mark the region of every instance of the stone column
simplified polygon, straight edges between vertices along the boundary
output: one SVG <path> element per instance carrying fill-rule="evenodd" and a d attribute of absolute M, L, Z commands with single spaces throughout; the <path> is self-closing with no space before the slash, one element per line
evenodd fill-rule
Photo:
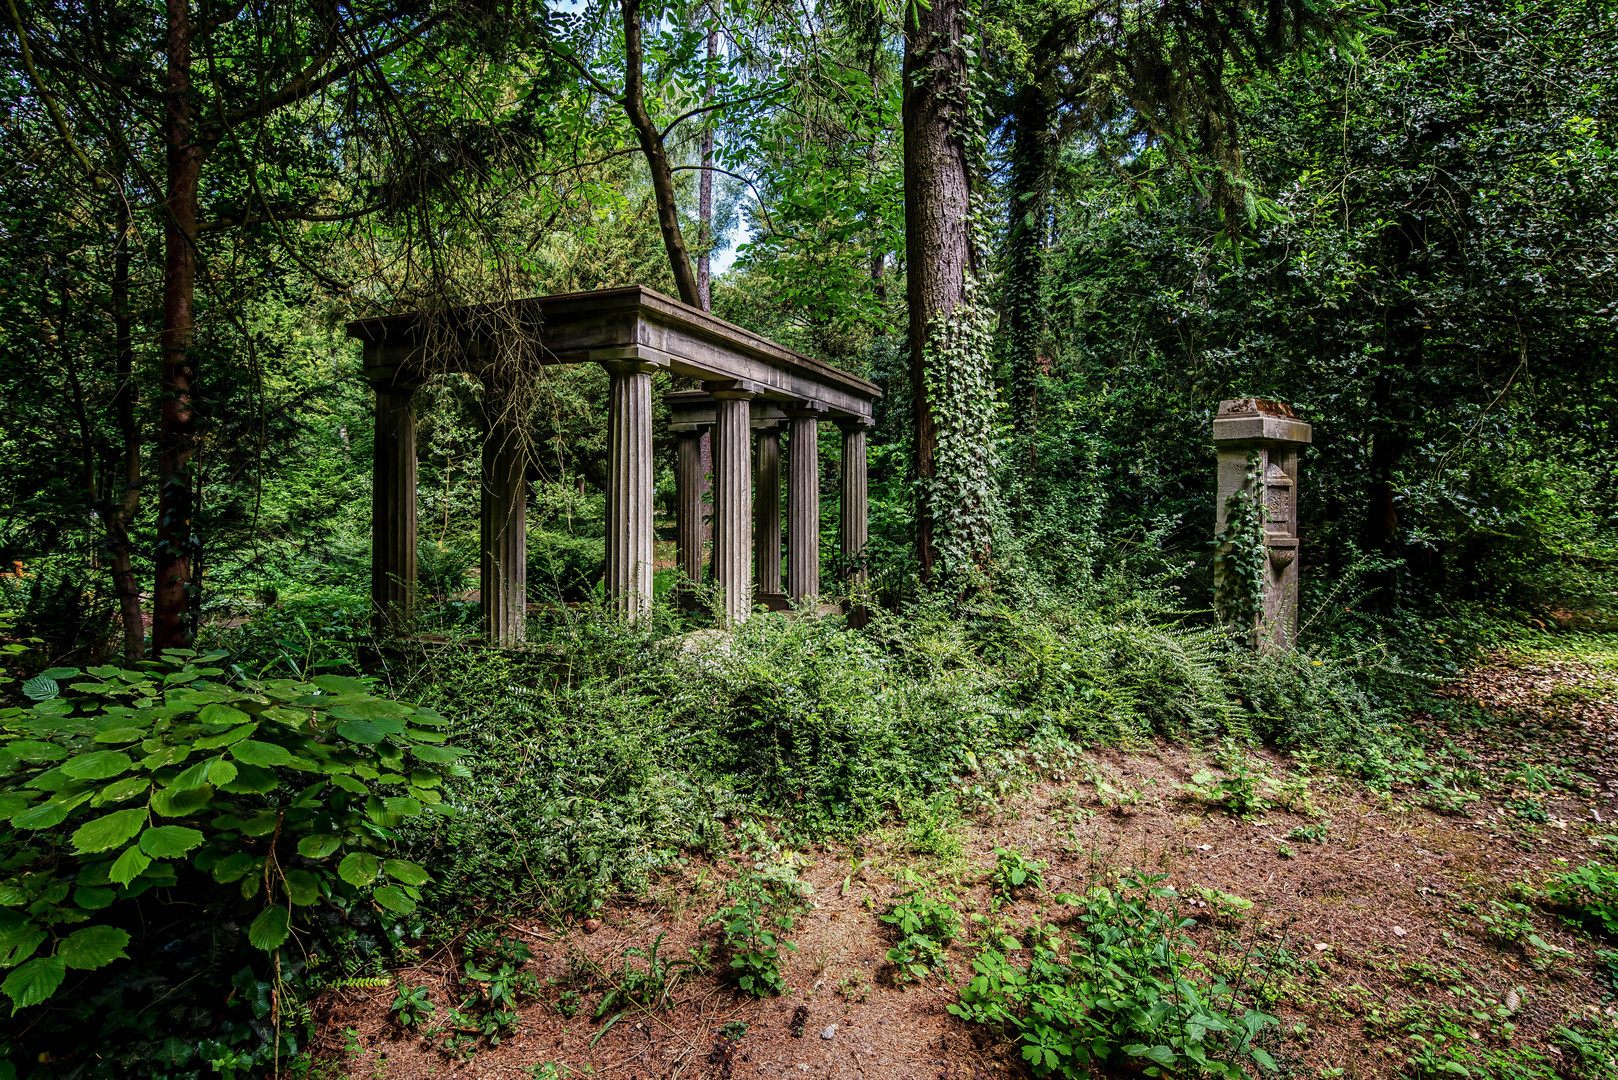
<path fill-rule="evenodd" d="M 866 435 L 871 423 L 869 419 L 856 417 L 837 420 L 843 435 L 840 520 L 839 530 L 841 555 L 849 568 L 849 586 L 856 592 L 865 584 L 867 576 L 863 555 L 868 539 L 868 509 Z M 867 618 L 865 609 L 857 605 L 849 610 L 850 623 L 862 626 Z"/>
<path fill-rule="evenodd" d="M 706 483 L 702 447 L 707 425 L 692 425 L 687 429 L 676 429 L 677 565 L 687 580 L 687 586 L 682 595 L 682 602 L 690 599 L 693 589 L 702 583 L 704 531 L 703 514 Z"/>
<path fill-rule="evenodd" d="M 1213 426 L 1213 438 L 1218 454 L 1216 535 L 1221 541 L 1215 560 L 1216 600 L 1226 620 L 1252 621 L 1250 643 L 1262 651 L 1291 649 L 1297 633 L 1299 564 L 1298 505 L 1299 451 L 1312 442 L 1312 430 L 1288 405 L 1264 399 L 1246 398 L 1221 401 Z M 1256 510 L 1263 527 L 1259 574 L 1260 594 L 1255 605 L 1238 571 L 1248 556 L 1240 537 L 1226 538 L 1228 521 L 1238 492 Z"/>
<path fill-rule="evenodd" d="M 491 645 L 506 647 L 520 643 L 525 637 L 526 592 L 526 456 L 523 432 L 523 418 L 515 414 L 509 389 L 494 381 L 485 380 L 483 409 L 485 422 L 481 461 L 480 522 L 480 593 L 485 640 Z"/>
<path fill-rule="evenodd" d="M 723 613 L 730 623 L 741 622 L 750 613 L 752 600 L 751 549 L 750 400 L 759 392 L 756 384 L 742 380 L 703 382 L 703 387 L 716 401 L 716 418 L 712 441 L 714 468 L 714 525 L 713 570 L 715 583 L 723 593 Z"/>
<path fill-rule="evenodd" d="M 652 367 L 631 361 L 604 362 L 611 378 L 610 397 L 608 483 L 606 506 L 606 589 L 622 615 L 633 621 L 650 612 L 653 594 L 653 468 L 651 378 Z"/>
<path fill-rule="evenodd" d="M 779 609 L 786 606 L 786 596 L 782 588 L 781 525 L 781 460 L 780 427 L 778 422 L 765 422 L 756 429 L 757 439 L 754 488 L 754 547 L 756 601 L 768 608 Z"/>
<path fill-rule="evenodd" d="M 810 599 L 819 595 L 820 523 L 819 489 L 818 423 L 827 410 L 821 402 L 805 402 L 789 410 L 790 422 L 788 476 L 788 552 L 787 585 L 789 594 L 795 602 Z"/>
<path fill-rule="evenodd" d="M 398 632 L 408 627 L 412 619 L 417 577 L 417 468 L 414 399 L 415 385 L 398 383 L 390 372 L 370 378 L 375 392 L 373 465 L 371 594 L 373 607 L 373 624 L 379 632 Z"/>

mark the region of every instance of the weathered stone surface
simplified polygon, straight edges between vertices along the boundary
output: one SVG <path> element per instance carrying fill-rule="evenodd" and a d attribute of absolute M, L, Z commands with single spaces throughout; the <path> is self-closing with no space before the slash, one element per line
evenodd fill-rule
<path fill-rule="evenodd" d="M 485 431 L 482 449 L 480 507 L 480 592 L 485 638 L 492 645 L 513 646 L 525 638 L 526 586 L 526 458 L 521 417 L 515 416 L 508 396 L 492 386 L 485 391 Z"/>
<path fill-rule="evenodd" d="M 713 435 L 714 477 L 714 534 L 713 569 L 715 584 L 722 591 L 724 616 L 733 624 L 744 620 L 750 612 L 752 600 L 751 559 L 751 444 L 748 404 L 758 387 L 741 380 L 706 382 L 703 387 L 716 401 L 715 429 Z"/>
<path fill-rule="evenodd" d="M 676 450 L 677 554 L 677 564 L 691 586 L 699 585 L 702 580 L 704 531 L 703 527 L 704 501 L 707 486 L 702 444 L 704 429 L 693 426 L 691 430 L 678 432 Z"/>
<path fill-rule="evenodd" d="M 417 514 L 416 503 L 417 469 L 415 416 L 413 406 L 414 386 L 400 386 L 387 379 L 375 379 L 372 384 L 376 393 L 374 420 L 372 524 L 372 582 L 373 618 L 380 630 L 398 630 L 407 626 L 412 618 L 417 576 Z"/>
<path fill-rule="evenodd" d="M 866 578 L 863 556 L 868 538 L 867 438 L 868 422 L 856 419 L 842 419 L 837 422 L 842 432 L 841 497 L 839 534 L 841 553 L 846 563 L 853 567 L 849 584 L 856 592 L 864 585 Z M 862 608 L 856 606 L 849 611 L 851 622 L 863 626 L 866 616 Z"/>
<path fill-rule="evenodd" d="M 1289 405 L 1264 399 L 1246 398 L 1222 401 L 1213 423 L 1213 437 L 1218 453 L 1216 496 L 1216 537 L 1225 535 L 1230 497 L 1248 486 L 1249 456 L 1258 456 L 1256 495 L 1263 505 L 1266 554 L 1263 599 L 1253 630 L 1252 643 L 1261 649 L 1290 649 L 1296 638 L 1300 542 L 1298 534 L 1299 456 L 1301 448 L 1312 441 L 1312 430 Z M 1216 568 L 1216 583 L 1223 576 Z"/>
<path fill-rule="evenodd" d="M 653 592 L 653 485 L 651 375 L 644 367 L 633 363 L 606 364 L 611 377 L 609 433 L 608 491 L 606 505 L 606 587 L 621 613 L 634 620 L 650 610 Z"/>
<path fill-rule="evenodd" d="M 772 421 L 756 428 L 757 444 L 755 459 L 754 511 L 755 527 L 753 553 L 756 570 L 756 588 L 759 601 L 768 605 L 777 597 L 784 598 L 782 582 L 781 453 L 780 426 Z"/>
<path fill-rule="evenodd" d="M 819 595 L 820 529 L 818 422 L 826 410 L 817 402 L 795 409 L 789 422 L 788 471 L 788 551 L 787 584 L 790 597 L 800 601 Z"/>

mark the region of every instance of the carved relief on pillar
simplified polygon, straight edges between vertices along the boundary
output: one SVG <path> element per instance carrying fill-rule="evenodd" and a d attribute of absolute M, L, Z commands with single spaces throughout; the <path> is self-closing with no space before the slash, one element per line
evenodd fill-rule
<path fill-rule="evenodd" d="M 1218 452 L 1216 534 L 1224 539 L 1231 500 L 1240 493 L 1256 502 L 1262 518 L 1261 540 L 1262 594 L 1240 609 L 1255 612 L 1250 642 L 1260 649 L 1290 649 L 1297 631 L 1298 551 L 1298 467 L 1300 450 L 1312 441 L 1312 430 L 1288 405 L 1264 399 L 1247 398 L 1222 401 L 1213 423 L 1213 439 Z M 1230 577 L 1222 559 L 1215 566 L 1216 585 L 1244 579 Z M 1250 459 L 1257 458 L 1257 474 L 1251 472 Z M 1227 545 L 1246 542 L 1238 538 L 1226 541 Z M 1240 559 L 1246 556 L 1234 551 L 1228 557 Z"/>

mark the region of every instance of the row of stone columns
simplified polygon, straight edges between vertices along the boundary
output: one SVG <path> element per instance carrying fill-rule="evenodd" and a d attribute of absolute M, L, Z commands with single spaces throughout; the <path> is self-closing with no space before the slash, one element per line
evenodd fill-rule
<path fill-rule="evenodd" d="M 781 464 L 781 422 L 777 419 L 751 420 L 751 402 L 759 390 L 750 383 L 704 382 L 703 389 L 715 404 L 711 435 L 713 498 L 712 582 L 723 593 L 723 614 L 732 622 L 745 618 L 755 602 L 777 607 L 819 595 L 820 525 L 818 425 L 828 412 L 823 402 L 801 401 L 787 408 L 788 461 L 785 583 L 782 575 Z M 703 580 L 701 516 L 705 483 L 700 446 L 704 426 L 699 424 L 679 432 L 676 453 L 678 564 L 691 583 Z M 853 482 L 845 481 L 841 510 L 844 523 L 842 551 L 849 564 L 855 564 L 864 548 L 867 518 L 865 436 L 868 419 L 838 419 L 844 431 L 844 474 L 857 474 Z"/>
<path fill-rule="evenodd" d="M 750 405 L 760 390 L 755 384 L 735 380 L 702 384 L 715 406 L 713 429 L 713 582 L 724 593 L 723 612 L 731 623 L 745 619 L 755 601 L 802 600 L 819 595 L 819 502 L 818 423 L 828 410 L 818 402 L 802 402 L 787 410 L 789 452 L 786 591 L 782 582 L 781 455 L 779 421 L 771 421 L 760 429 L 755 460 Z M 651 608 L 654 562 L 651 367 L 632 360 L 604 361 L 611 378 L 606 516 L 606 587 L 622 614 L 634 619 Z M 495 644 L 515 644 L 523 639 L 526 602 L 526 481 L 521 419 L 505 406 L 508 395 L 488 385 L 481 476 L 480 583 L 486 639 Z M 381 623 L 397 628 L 410 624 L 417 573 L 415 388 L 380 370 L 372 378 L 376 394 L 373 492 L 372 595 Z M 699 431 L 680 432 L 677 445 L 678 565 L 692 582 L 702 581 L 704 471 Z M 850 565 L 856 564 L 867 539 L 865 418 L 838 419 L 842 432 L 841 550 Z"/>

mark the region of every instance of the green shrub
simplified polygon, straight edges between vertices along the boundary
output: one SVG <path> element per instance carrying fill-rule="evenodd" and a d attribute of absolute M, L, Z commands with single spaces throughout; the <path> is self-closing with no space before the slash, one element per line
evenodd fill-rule
<path fill-rule="evenodd" d="M 324 674 L 308 682 L 247 679 L 218 665 L 224 655 L 177 651 L 137 667 L 52 668 L 22 684 L 31 707 L 0 710 L 0 844 L 9 855 L 0 869 L 0 964 L 11 971 L 1 986 L 17 1011 L 52 999 L 70 970 L 95 970 L 122 957 L 144 918 L 130 901 L 159 888 L 188 903 L 227 904 L 249 917 L 248 938 L 253 947 L 272 953 L 287 941 L 300 917 L 332 896 L 366 896 L 383 910 L 403 915 L 414 910 L 429 875 L 418 863 L 397 856 L 394 832 L 404 821 L 449 811 L 439 787 L 459 752 L 444 745 L 442 716 L 380 697 L 362 680 Z"/>
<path fill-rule="evenodd" d="M 582 535 L 531 528 L 528 535 L 527 578 L 530 591 L 543 600 L 578 601 L 588 597 L 605 572 L 605 544 L 601 535 Z"/>
<path fill-rule="evenodd" d="M 1567 871 L 1545 882 L 1541 894 L 1548 902 L 1564 910 L 1570 923 L 1618 937 L 1618 870 L 1603 863 L 1589 862 L 1575 870 Z"/>
<path fill-rule="evenodd" d="M 993 946 L 984 948 L 972 965 L 976 974 L 948 1011 L 970 1022 L 988 1025 L 1018 1044 L 1035 1077 L 1089 1077 L 1096 1066 L 1156 1076 L 1195 1074 L 1242 1078 L 1248 1061 L 1273 1070 L 1276 1062 L 1253 1039 L 1276 1019 L 1240 1003 L 1238 990 L 1219 980 L 1206 988 L 1190 980 L 1191 944 L 1183 929 L 1191 923 L 1151 904 L 1154 897 L 1171 898 L 1173 891 L 1155 887 L 1160 878 L 1124 876 L 1118 888 L 1095 887 L 1085 896 L 1079 934 L 1069 940 L 1053 927 L 1031 938 L 1027 967 L 1020 966 Z"/>
<path fill-rule="evenodd" d="M 935 900 L 919 894 L 901 899 L 880 920 L 896 928 L 899 940 L 887 953 L 887 960 L 895 964 L 897 981 L 923 980 L 931 971 L 944 966 L 945 952 L 961 931 L 960 916 L 947 900 Z"/>

